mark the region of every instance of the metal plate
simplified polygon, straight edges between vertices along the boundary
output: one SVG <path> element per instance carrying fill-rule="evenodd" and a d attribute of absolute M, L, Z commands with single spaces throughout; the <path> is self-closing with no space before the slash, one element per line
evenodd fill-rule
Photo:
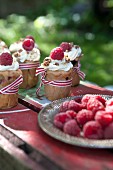
<path fill-rule="evenodd" d="M 83 138 L 71 136 L 67 134 L 66 134 L 57 128 L 53 125 L 53 121 L 55 114 L 56 114 L 60 111 L 59 110 L 61 103 L 65 101 L 65 100 L 69 100 L 81 98 L 84 96 L 82 95 L 78 96 L 75 96 L 67 98 L 61 99 L 54 101 L 53 102 L 49 104 L 40 111 L 38 115 L 38 119 L 39 125 L 43 131 L 52 137 L 56 139 L 65 143 L 67 143 L 73 145 L 82 147 L 95 148 L 113 148 L 113 139 L 104 140 L 96 140 Z M 95 95 L 99 95 L 106 99 L 107 100 L 113 97 L 108 95 L 94 94 Z"/>

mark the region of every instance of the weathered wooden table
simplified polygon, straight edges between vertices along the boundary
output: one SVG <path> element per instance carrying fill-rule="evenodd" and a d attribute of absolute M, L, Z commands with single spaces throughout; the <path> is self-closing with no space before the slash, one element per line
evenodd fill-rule
<path fill-rule="evenodd" d="M 74 146 L 64 143 L 60 141 L 56 140 L 49 136 L 41 130 L 38 124 L 38 118 L 37 116 L 40 109 L 42 109 L 42 106 L 33 101 L 26 100 L 20 96 L 19 102 L 18 106 L 9 110 L 0 110 L 0 170 L 14 170 L 12 169 L 19 170 L 58 170 L 62 169 L 69 170 L 113 170 L 113 149 L 93 149 Z M 102 94 L 113 95 L 113 91 L 109 91 L 100 87 L 88 84 L 81 84 L 78 86 L 72 88 L 71 95 L 77 95 L 90 93 L 97 94 Z"/>

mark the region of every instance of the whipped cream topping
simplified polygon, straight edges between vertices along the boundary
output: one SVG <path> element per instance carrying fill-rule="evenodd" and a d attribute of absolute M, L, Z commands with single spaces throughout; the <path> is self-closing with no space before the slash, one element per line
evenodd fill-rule
<path fill-rule="evenodd" d="M 2 47 L 6 46 L 6 43 L 4 41 L 0 40 L 0 47 Z"/>
<path fill-rule="evenodd" d="M 70 60 L 71 61 L 75 60 L 81 56 L 82 52 L 81 48 L 78 46 L 74 45 L 71 49 L 70 51 L 66 51 L 64 52 L 64 56 L 68 57 Z"/>
<path fill-rule="evenodd" d="M 6 52 L 10 53 L 9 49 L 4 47 L 0 46 L 0 56 L 3 52 L 6 53 Z"/>
<path fill-rule="evenodd" d="M 32 61 L 39 61 L 40 57 L 40 52 L 38 48 L 34 48 L 30 51 L 27 51 L 22 48 L 20 49 L 12 55 L 18 58 L 17 59 L 18 61 L 23 63 L 24 62 L 27 60 Z"/>
<path fill-rule="evenodd" d="M 16 70 L 19 69 L 19 63 L 18 63 L 16 58 L 14 56 L 13 59 L 12 65 L 6 65 L 8 66 L 0 65 L 0 71 L 12 70 Z"/>
<path fill-rule="evenodd" d="M 10 52 L 14 52 L 19 50 L 23 47 L 22 46 L 23 41 L 19 40 L 21 41 L 16 42 L 12 44 L 11 44 L 9 48 Z"/>
<path fill-rule="evenodd" d="M 22 46 L 23 41 L 25 40 L 23 39 L 19 41 L 12 44 L 11 44 L 9 48 L 10 52 L 12 52 L 12 53 L 17 51 L 21 49 L 23 49 L 24 50 Z M 35 42 L 35 48 L 38 48 L 38 46 Z"/>
<path fill-rule="evenodd" d="M 47 57 L 43 60 L 45 61 L 41 64 L 41 68 L 42 67 L 47 70 L 57 71 L 58 70 L 68 71 L 74 66 L 70 63 L 72 62 L 67 62 L 65 58 L 64 58 L 61 60 L 54 60 L 49 57 Z"/>

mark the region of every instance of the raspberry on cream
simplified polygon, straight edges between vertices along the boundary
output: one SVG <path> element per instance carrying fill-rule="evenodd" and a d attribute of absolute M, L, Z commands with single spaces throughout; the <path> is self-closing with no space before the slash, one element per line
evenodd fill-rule
<path fill-rule="evenodd" d="M 64 58 L 61 60 L 54 60 L 49 57 L 46 57 L 44 61 L 41 65 L 41 67 L 43 67 L 45 69 L 55 71 L 60 70 L 67 71 L 71 69 L 72 67 L 73 69 L 73 64 L 72 66 L 71 62 L 67 62 L 65 58 Z M 49 63 L 48 61 L 49 59 Z"/>
<path fill-rule="evenodd" d="M 47 70 L 55 71 L 59 70 L 68 71 L 72 68 L 73 68 L 73 66 L 71 62 L 64 57 L 64 53 L 61 47 L 57 47 L 55 48 L 50 52 L 50 56 L 45 58 L 43 63 L 41 64 L 41 68 L 42 67 Z"/>
<path fill-rule="evenodd" d="M 16 70 L 19 69 L 19 64 L 14 56 L 13 58 L 12 56 L 12 64 L 10 65 L 9 66 L 7 62 L 7 65 L 1 65 L 0 63 L 0 71 L 12 70 Z M 4 62 L 5 62 L 5 61 L 4 60 Z"/>
<path fill-rule="evenodd" d="M 9 48 L 10 52 L 12 52 L 12 53 L 17 51 L 24 48 L 23 47 L 22 45 L 24 40 L 25 39 L 20 39 L 20 40 L 12 44 L 11 44 Z M 38 48 L 38 46 L 35 42 L 35 46 L 34 44 L 35 48 Z"/>
<path fill-rule="evenodd" d="M 63 50 L 64 52 L 64 56 L 69 58 L 70 60 L 71 61 L 78 60 L 78 58 L 82 55 L 82 51 L 80 47 L 77 45 L 73 45 L 73 43 L 63 42 L 60 44 L 60 46 Z"/>
<path fill-rule="evenodd" d="M 69 57 L 70 61 L 76 60 L 78 58 L 82 55 L 82 51 L 80 47 L 78 46 L 73 46 L 70 51 L 66 51 L 65 50 L 64 55 Z"/>

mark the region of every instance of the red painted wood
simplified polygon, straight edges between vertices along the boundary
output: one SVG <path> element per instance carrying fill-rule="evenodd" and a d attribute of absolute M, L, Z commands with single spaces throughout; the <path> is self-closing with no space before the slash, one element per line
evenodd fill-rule
<path fill-rule="evenodd" d="M 1 117 L 0 123 L 11 131 L 23 140 L 30 144 L 32 146 L 43 154 L 49 159 L 53 161 L 58 165 L 64 169 L 69 170 L 69 169 L 74 170 L 101 170 L 105 169 L 109 170 L 113 169 L 113 151 L 109 149 L 95 149 L 81 148 L 76 146 L 72 146 L 56 140 L 50 137 L 41 130 L 38 124 L 37 117 L 38 113 L 30 110 L 29 111 L 17 113 L 4 114 L 0 114 L 0 119 Z M 105 90 L 106 89 L 89 86 L 91 87 L 86 87 L 82 85 L 80 85 L 77 87 L 72 89 L 72 95 L 79 94 L 77 93 L 81 94 L 85 91 L 89 93 L 93 93 L 109 94 L 113 95 L 113 92 Z M 17 107 L 22 109 L 26 108 L 26 107 L 19 104 Z"/>
<path fill-rule="evenodd" d="M 71 96 L 85 94 L 102 94 L 109 95 L 113 95 L 113 91 L 108 90 L 104 88 L 90 84 L 85 84 L 87 85 L 80 84 L 79 86 L 73 87 L 71 89 Z"/>

